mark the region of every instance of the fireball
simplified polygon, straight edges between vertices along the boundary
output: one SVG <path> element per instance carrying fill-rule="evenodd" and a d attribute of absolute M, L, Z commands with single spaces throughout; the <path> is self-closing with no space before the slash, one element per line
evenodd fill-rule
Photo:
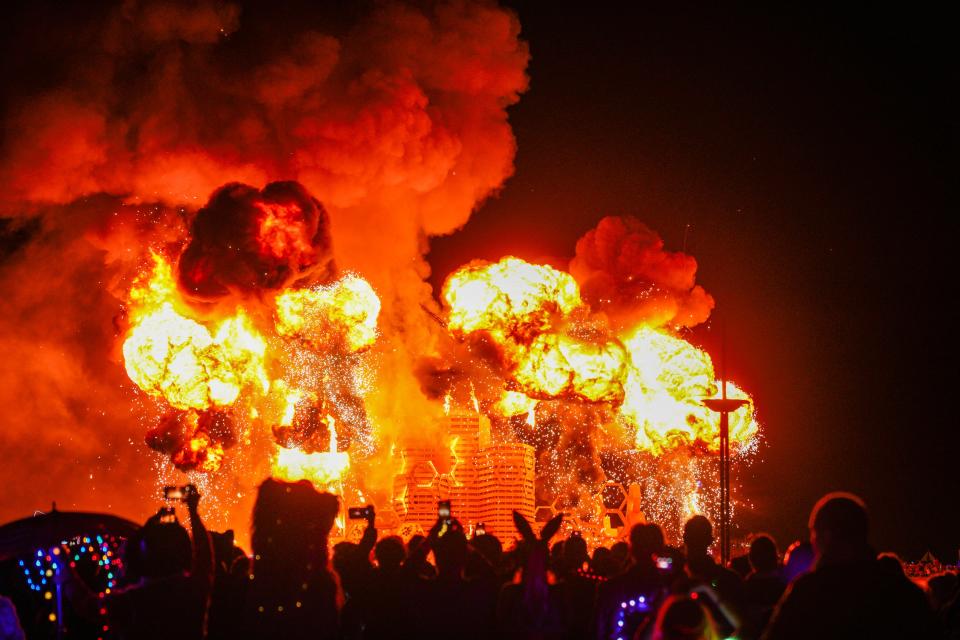
<path fill-rule="evenodd" d="M 635 439 L 624 447 L 659 455 L 668 450 L 700 443 L 715 452 L 720 442 L 717 418 L 703 404 L 703 399 L 720 396 L 710 355 L 668 330 L 640 324 L 615 335 L 609 328 L 604 332 L 582 299 L 576 281 L 568 274 L 544 265 L 532 265 L 512 256 L 492 264 L 471 264 L 450 275 L 443 288 L 449 331 L 460 336 L 483 335 L 495 343 L 507 373 L 503 394 L 492 410 L 503 416 L 531 413 L 537 399 L 561 399 L 592 403 L 610 403 L 621 420 L 635 430 Z M 748 447 L 758 430 L 751 402 L 730 415 L 732 445 Z M 732 397 L 751 399 L 731 384 Z"/>
<path fill-rule="evenodd" d="M 636 445 L 638 449 L 659 453 L 666 449 L 701 442 L 716 452 L 719 445 L 717 416 L 703 405 L 703 399 L 721 396 L 710 356 L 683 339 L 649 327 L 641 327 L 624 340 L 631 363 L 624 385 L 625 397 L 619 415 L 637 428 Z M 730 414 L 730 439 L 733 446 L 746 446 L 752 441 L 758 429 L 751 402 Z M 728 382 L 729 397 L 751 400 L 748 396 Z"/>
<path fill-rule="evenodd" d="M 276 297 L 276 328 L 279 335 L 298 337 L 317 348 L 330 343 L 343 344 L 348 352 L 356 352 L 369 347 L 375 342 L 377 335 L 377 320 L 380 309 L 380 300 L 368 282 L 356 275 L 348 275 L 330 285 L 306 289 L 287 290 Z"/>
<path fill-rule="evenodd" d="M 271 428 L 277 444 L 275 472 L 284 479 L 308 478 L 324 486 L 334 479 L 342 478 L 350 464 L 347 452 L 338 452 L 332 416 L 313 419 L 325 404 L 320 389 L 292 388 L 282 377 L 285 368 L 302 366 L 296 359 L 297 350 L 276 348 L 278 339 L 299 339 L 300 348 L 319 353 L 347 355 L 369 348 L 376 340 L 380 301 L 370 284 L 357 275 L 348 275 L 326 286 L 286 290 L 268 300 L 275 324 L 261 333 L 242 302 L 229 314 L 212 321 L 201 320 L 182 299 L 169 261 L 154 252 L 152 271 L 136 280 L 128 295 L 130 324 L 122 346 L 125 368 L 131 380 L 147 394 L 188 418 L 201 411 L 228 410 L 246 397 L 249 419 L 261 421 Z M 179 431 L 183 437 L 176 446 L 159 446 L 171 439 L 159 437 L 170 431 L 161 429 L 149 440 L 169 454 L 177 468 L 215 471 L 236 439 L 205 432 L 194 424 L 192 428 Z M 268 226 L 262 235 L 271 241 L 265 248 L 281 251 L 288 240 L 299 236 L 285 232 L 289 221 L 282 208 L 273 208 L 263 224 Z M 310 437 L 325 426 L 330 431 L 330 452 L 309 453 Z"/>
<path fill-rule="evenodd" d="M 148 394 L 165 400 L 170 406 L 181 409 L 203 409 L 213 406 L 225 407 L 234 403 L 243 389 L 250 387 L 265 391 L 269 385 L 264 365 L 267 344 L 242 311 L 221 321 L 212 331 L 206 326 L 179 313 L 175 308 L 175 286 L 169 264 L 160 256 L 155 254 L 153 275 L 147 282 L 135 286 L 130 297 L 134 322 L 122 346 L 126 371 L 133 382 Z"/>

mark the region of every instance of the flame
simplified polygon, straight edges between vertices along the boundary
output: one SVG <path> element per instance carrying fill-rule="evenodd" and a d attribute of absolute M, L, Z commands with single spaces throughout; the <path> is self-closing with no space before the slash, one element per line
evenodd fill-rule
<path fill-rule="evenodd" d="M 321 452 L 307 453 L 299 449 L 278 447 L 272 466 L 272 475 L 276 478 L 286 481 L 298 481 L 304 479 L 311 481 L 318 489 L 331 488 L 342 480 L 350 465 L 348 452 Z"/>
<path fill-rule="evenodd" d="M 702 404 L 705 398 L 720 396 L 710 355 L 664 329 L 641 325 L 615 335 L 590 313 L 572 276 L 548 266 L 530 264 L 512 256 L 492 264 L 474 263 L 455 272 L 444 285 L 443 296 L 448 308 L 448 328 L 457 336 L 483 335 L 496 344 L 508 374 L 506 387 L 493 410 L 504 417 L 527 413 L 528 424 L 533 422 L 536 399 L 555 398 L 608 403 L 617 409 L 619 418 L 637 432 L 631 447 L 658 455 L 666 450 L 700 442 L 715 451 L 718 446 L 718 417 Z M 732 445 L 749 446 L 758 430 L 751 402 L 730 415 L 730 436 Z M 730 397 L 751 399 L 732 383 Z"/>
<path fill-rule="evenodd" d="M 261 333 L 242 306 L 211 324 L 192 318 L 193 310 L 182 301 L 170 263 L 161 254 L 153 253 L 153 268 L 135 281 L 129 293 L 128 317 L 131 323 L 122 346 L 125 368 L 131 380 L 142 390 L 175 409 L 200 411 L 233 407 L 244 397 L 249 400 L 249 409 L 241 412 L 252 420 L 260 420 L 272 427 L 294 427 L 298 405 L 323 407 L 318 390 L 294 388 L 281 378 L 271 379 L 267 371 L 282 371 L 284 366 L 298 366 L 283 349 L 268 350 L 268 345 L 277 343 L 273 332 Z M 380 300 L 370 285 L 358 276 L 348 275 L 327 286 L 286 291 L 274 299 L 275 336 L 300 338 L 312 347 L 340 353 L 354 353 L 372 345 L 376 339 Z M 332 415 L 325 418 L 331 436 L 329 452 L 314 453 L 280 447 L 274 471 L 283 479 L 309 478 L 322 487 L 341 479 L 349 466 L 348 453 L 338 451 L 336 429 Z M 194 415 L 183 443 L 173 454 L 173 461 L 179 468 L 213 471 L 221 466 L 225 447 L 234 443 L 217 441 L 223 436 L 198 429 Z M 260 227 L 266 250 L 283 250 L 283 243 L 296 235 L 283 229 L 290 217 L 273 205 L 266 209 Z"/>
<path fill-rule="evenodd" d="M 625 398 L 619 412 L 627 421 L 637 427 L 636 448 L 659 454 L 665 449 L 698 441 L 706 443 L 710 449 L 717 451 L 719 431 L 717 415 L 703 405 L 703 398 L 720 397 L 720 390 L 715 381 L 714 367 L 708 354 L 680 338 L 649 327 L 641 327 L 624 340 L 632 364 L 624 384 Z M 748 445 L 756 434 L 758 427 L 751 402 L 729 415 L 731 445 Z M 749 396 L 728 382 L 728 397 L 750 400 Z"/>
<path fill-rule="evenodd" d="M 133 323 L 123 344 L 124 364 L 130 379 L 150 395 L 165 399 L 171 406 L 181 409 L 202 409 L 212 406 L 227 406 L 233 404 L 245 387 L 256 387 L 265 392 L 269 384 L 264 365 L 266 343 L 242 310 L 221 322 L 212 332 L 205 326 L 176 311 L 176 287 L 169 264 L 160 255 L 154 254 L 154 269 L 149 280 L 135 284 L 130 296 Z"/>
<path fill-rule="evenodd" d="M 345 345 L 350 352 L 356 352 L 371 346 L 377 338 L 377 320 L 381 305 L 380 300 L 367 281 L 355 275 L 347 275 L 330 285 L 306 289 L 287 290 L 276 297 L 276 328 L 279 335 L 301 338 L 315 347 L 333 341 Z"/>
<path fill-rule="evenodd" d="M 538 335 L 530 346 L 522 350 L 512 375 L 520 388 L 531 395 L 543 397 L 578 397 L 591 402 L 618 401 L 623 397 L 622 381 L 626 372 L 627 354 L 619 343 L 609 340 L 597 343 L 582 341 L 564 334 L 551 334 Z"/>
<path fill-rule="evenodd" d="M 308 453 L 296 448 L 277 447 L 275 457 L 272 463 L 272 476 L 285 481 L 309 480 L 317 489 L 331 489 L 341 482 L 350 466 L 349 453 L 338 451 L 336 420 L 328 415 L 326 419 L 330 432 L 329 451 Z"/>
<path fill-rule="evenodd" d="M 688 520 L 693 517 L 704 513 L 704 510 L 700 496 L 694 488 L 687 495 L 684 501 L 684 520 Z"/>
<path fill-rule="evenodd" d="M 622 381 L 627 357 L 621 345 L 604 338 L 598 341 L 573 335 L 563 330 L 571 313 L 584 307 L 578 285 L 570 275 L 548 266 L 531 264 L 514 257 L 508 257 L 491 264 L 475 263 L 459 270 L 449 277 L 443 288 L 443 296 L 448 308 L 448 329 L 461 336 L 483 331 L 501 347 L 504 364 L 510 369 L 516 388 L 529 396 L 542 398 L 573 396 L 589 401 L 617 401 L 623 397 Z M 574 331 L 582 332 L 580 326 L 573 326 Z"/>
<path fill-rule="evenodd" d="M 313 246 L 308 242 L 309 235 L 306 229 L 306 224 L 303 213 L 296 205 L 292 204 L 258 202 L 254 205 L 260 212 L 258 219 L 258 231 L 256 239 L 260 253 L 278 258 L 283 258 L 294 253 L 307 254 L 313 251 Z"/>
<path fill-rule="evenodd" d="M 570 275 L 544 265 L 534 265 L 514 257 L 507 257 L 494 264 L 475 263 L 460 269 L 449 277 L 444 285 L 442 295 L 449 308 L 448 327 L 455 332 L 466 334 L 481 330 L 489 332 L 502 344 L 509 338 L 520 342 L 550 328 L 552 319 L 557 314 L 566 314 L 582 304 L 577 284 Z"/>
<path fill-rule="evenodd" d="M 499 416 L 508 417 L 516 415 L 529 414 L 534 411 L 538 401 L 522 393 L 510 390 L 506 390 L 495 405 L 493 409 Z"/>
<path fill-rule="evenodd" d="M 213 472 L 218 470 L 223 462 L 224 450 L 221 444 L 212 442 L 207 434 L 200 432 L 190 439 L 187 447 L 176 452 L 173 457 L 174 464 L 182 468 L 190 468 L 205 472 Z"/>

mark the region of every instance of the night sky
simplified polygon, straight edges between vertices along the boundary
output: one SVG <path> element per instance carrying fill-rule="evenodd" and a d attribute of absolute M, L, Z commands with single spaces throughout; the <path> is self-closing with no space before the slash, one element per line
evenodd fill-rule
<path fill-rule="evenodd" d="M 435 286 L 467 256 L 494 259 L 509 252 L 526 258 L 569 259 L 577 238 L 605 215 L 635 215 L 661 234 L 671 250 L 687 249 L 700 263 L 698 280 L 718 301 L 711 321 L 689 337 L 718 356 L 721 327 L 725 327 L 729 375 L 755 396 L 765 439 L 751 468 L 741 471 L 742 490 L 755 507 L 739 513 L 740 532 L 770 530 L 783 546 L 803 534 L 811 505 L 829 489 L 860 493 L 872 511 L 874 545 L 915 558 L 929 547 L 943 559 L 955 562 L 960 544 L 960 518 L 956 505 L 960 443 L 957 397 L 955 238 L 956 122 L 957 50 L 944 16 L 805 8 L 788 15 L 714 9 L 690 11 L 660 7 L 626 13 L 520 2 L 516 7 L 532 53 L 530 89 L 510 112 L 518 144 L 516 172 L 498 197 L 487 202 L 458 234 L 431 243 Z"/>

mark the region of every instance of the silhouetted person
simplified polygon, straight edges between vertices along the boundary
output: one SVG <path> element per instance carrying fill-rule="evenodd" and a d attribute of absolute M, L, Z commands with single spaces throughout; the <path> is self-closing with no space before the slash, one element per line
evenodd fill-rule
<path fill-rule="evenodd" d="M 436 562 L 437 576 L 432 579 L 417 578 L 410 606 L 414 622 L 414 634 L 407 637 L 426 638 L 446 638 L 455 637 L 463 639 L 492 637 L 494 627 L 496 595 L 493 585 L 486 581 L 467 580 L 464 575 L 468 552 L 468 544 L 462 527 L 456 519 L 448 520 L 438 519 L 425 541 L 410 553 L 408 561 L 411 569 L 424 561 L 428 552 L 432 550 Z"/>
<path fill-rule="evenodd" d="M 622 541 L 618 541 L 611 546 L 610 551 L 610 555 L 612 566 L 614 567 L 612 575 L 618 574 L 626 570 L 630 563 L 630 548 L 627 542 Z"/>
<path fill-rule="evenodd" d="M 406 551 L 402 539 L 396 536 L 389 536 L 376 543 L 373 551 L 378 565 L 372 573 L 363 611 L 364 624 L 362 637 L 368 640 L 386 638 L 395 638 L 406 633 L 411 633 L 413 623 L 409 614 L 409 597 L 416 576 L 410 576 L 401 569 L 406 556 Z"/>
<path fill-rule="evenodd" d="M 236 638 L 242 635 L 242 620 L 236 613 L 242 609 L 249 573 L 249 560 L 242 550 L 234 544 L 234 532 L 229 530 L 222 533 L 210 532 L 214 555 L 214 578 L 208 620 L 208 640 L 226 640 Z"/>
<path fill-rule="evenodd" d="M 738 618 L 742 615 L 744 604 L 743 584 L 739 576 L 734 572 L 716 563 L 708 551 L 714 540 L 711 524 L 707 518 L 701 515 L 697 515 L 688 520 L 684 528 L 683 538 L 686 551 L 686 564 L 687 584 L 691 586 L 699 584 L 710 587 L 718 596 L 723 605 Z M 733 629 L 728 628 L 724 620 L 718 620 L 722 633 L 732 633 Z M 739 625 L 739 620 L 729 620 L 733 626 Z"/>
<path fill-rule="evenodd" d="M 789 546 L 784 556 L 784 567 L 783 571 L 785 580 L 789 583 L 801 575 L 811 570 L 815 559 L 813 547 L 810 542 L 798 540 Z"/>
<path fill-rule="evenodd" d="M 906 574 L 901 560 L 896 554 L 889 552 L 878 554 L 877 561 L 880 567 L 892 574 L 897 576 L 906 577 Z"/>
<path fill-rule="evenodd" d="M 317 640 L 337 637 L 340 596 L 336 579 L 328 566 L 328 537 L 339 509 L 338 498 L 328 493 L 320 493 L 307 481 L 289 483 L 268 479 L 260 485 L 253 513 L 252 544 L 254 559 L 245 601 L 243 637 L 252 639 Z"/>
<path fill-rule="evenodd" d="M 673 595 L 662 606 L 656 619 L 653 631 L 651 636 L 652 640 L 719 640 L 720 636 L 709 612 L 698 600 L 687 596 Z"/>
<path fill-rule="evenodd" d="M 774 613 L 764 637 L 768 640 L 802 639 L 899 638 L 921 639 L 939 637 L 936 622 L 921 590 L 904 577 L 892 574 L 880 565 L 868 543 L 868 515 L 863 502 L 853 494 L 832 493 L 821 499 L 813 509 L 809 524 L 812 544 L 817 555 L 814 570 L 796 579 L 789 587 Z"/>
<path fill-rule="evenodd" d="M 586 542 L 580 534 L 569 536 L 562 544 L 557 575 L 557 588 L 562 604 L 567 638 L 590 638 L 598 582 L 591 575 L 583 573 L 583 568 L 589 559 Z"/>
<path fill-rule="evenodd" d="M 427 561 L 427 552 L 423 553 L 419 553 L 420 547 L 426 540 L 426 536 L 419 534 L 415 534 L 409 539 L 407 544 L 408 558 L 405 564 L 409 565 L 409 569 L 413 570 L 416 574 L 423 578 L 432 578 L 436 577 L 436 569 L 431 563 Z"/>
<path fill-rule="evenodd" d="M 343 541 L 334 545 L 332 562 L 334 569 L 339 577 L 344 596 L 344 603 L 340 613 L 340 632 L 342 637 L 348 640 L 361 638 L 365 613 L 370 604 L 374 569 L 370 557 L 376 543 L 377 533 L 375 526 L 375 510 L 373 505 L 367 505 L 365 519 L 367 524 L 358 543 Z"/>
<path fill-rule="evenodd" d="M 594 550 L 590 563 L 591 571 L 597 575 L 606 578 L 612 577 L 618 572 L 615 560 L 613 558 L 610 549 L 602 546 L 597 546 Z"/>
<path fill-rule="evenodd" d="M 655 558 L 663 552 L 664 546 L 663 533 L 656 524 L 637 524 L 630 530 L 630 549 L 633 565 L 625 572 L 612 578 L 599 586 L 594 617 L 595 637 L 600 640 L 622 637 L 631 637 L 634 631 L 651 619 L 658 605 L 667 596 L 668 584 L 667 574 L 656 567 Z M 623 620 L 623 626 L 619 624 L 621 611 L 628 611 Z"/>
<path fill-rule="evenodd" d="M 960 592 L 960 581 L 956 572 L 945 572 L 930 577 L 927 582 L 928 596 L 933 610 L 938 612 L 944 610 L 947 606 Z"/>
<path fill-rule="evenodd" d="M 517 548 L 518 556 L 522 563 L 519 583 L 505 585 L 501 591 L 497 605 L 498 637 L 514 639 L 562 639 L 565 632 L 562 603 L 559 591 L 549 584 L 547 572 L 549 557 L 549 541 L 556 533 L 562 521 L 562 514 L 555 517 L 545 524 L 539 537 L 533 531 L 528 521 L 519 512 L 513 511 L 514 523 L 522 539 Z"/>
<path fill-rule="evenodd" d="M 942 606 L 939 612 L 939 617 L 946 632 L 946 637 L 950 640 L 960 640 L 960 593 L 956 593 L 946 604 Z"/>
<path fill-rule="evenodd" d="M 562 540 L 554 543 L 550 548 L 548 564 L 548 571 L 556 575 L 560 573 L 563 562 L 563 547 L 564 543 Z"/>
<path fill-rule="evenodd" d="M 377 568 L 391 573 L 399 571 L 402 564 L 406 557 L 406 550 L 402 540 L 399 536 L 392 535 L 382 539 L 377 542 L 374 548 L 374 555 L 377 561 Z"/>
<path fill-rule="evenodd" d="M 505 575 L 510 572 L 505 568 L 504 556 L 502 545 L 499 539 L 495 536 L 488 533 L 481 535 L 474 535 L 470 542 L 470 546 L 477 554 L 483 558 L 493 573 L 493 577 L 497 583 L 501 584 L 512 578 L 512 575 Z"/>
<path fill-rule="evenodd" d="M 95 595 L 72 568 L 62 572 L 60 579 L 75 609 L 86 618 L 94 619 L 98 612 L 105 614 L 109 626 L 120 639 L 127 640 L 182 638 L 201 640 L 205 633 L 205 621 L 213 576 L 213 563 L 211 543 L 197 510 L 200 495 L 193 487 L 185 495 L 193 539 L 178 522 L 163 522 L 159 514 L 148 520 L 137 537 L 138 577 L 136 581 L 103 596 Z"/>
<path fill-rule="evenodd" d="M 730 561 L 728 567 L 738 575 L 741 579 L 745 579 L 751 573 L 752 569 L 748 555 L 744 553 L 744 555 L 735 556 Z"/>
<path fill-rule="evenodd" d="M 755 537 L 751 543 L 748 555 L 751 571 L 744 581 L 744 623 L 745 627 L 741 632 L 741 636 L 748 638 L 757 638 L 768 622 L 773 610 L 786 588 L 786 582 L 781 571 L 776 543 L 769 535 L 762 534 Z"/>

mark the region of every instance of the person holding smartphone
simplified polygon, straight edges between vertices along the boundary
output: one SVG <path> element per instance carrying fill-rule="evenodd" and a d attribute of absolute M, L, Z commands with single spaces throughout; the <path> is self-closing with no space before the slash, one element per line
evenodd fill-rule
<path fill-rule="evenodd" d="M 75 610 L 86 617 L 96 619 L 98 613 L 106 617 L 107 625 L 121 639 L 170 639 L 201 640 L 205 634 L 205 621 L 213 578 L 213 555 L 209 537 L 198 512 L 200 495 L 195 486 L 189 485 L 182 499 L 187 506 L 192 536 L 178 522 L 169 520 L 169 510 L 165 509 L 148 520 L 135 540 L 137 548 L 133 550 L 138 558 L 138 578 L 123 588 L 101 595 L 94 594 L 69 565 L 65 566 L 58 578 Z"/>

